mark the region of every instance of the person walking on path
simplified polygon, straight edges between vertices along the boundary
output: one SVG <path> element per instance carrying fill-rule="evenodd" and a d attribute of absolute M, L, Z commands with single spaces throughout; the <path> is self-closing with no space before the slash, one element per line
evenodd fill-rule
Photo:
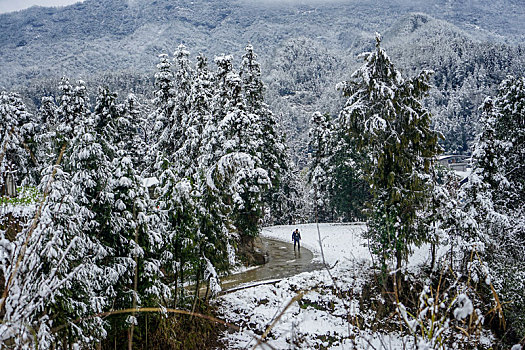
<path fill-rule="evenodd" d="M 298 249 L 300 252 L 300 243 L 301 237 L 300 233 L 298 229 L 296 229 L 292 234 L 292 240 L 294 243 L 294 252 L 297 244 Z"/>

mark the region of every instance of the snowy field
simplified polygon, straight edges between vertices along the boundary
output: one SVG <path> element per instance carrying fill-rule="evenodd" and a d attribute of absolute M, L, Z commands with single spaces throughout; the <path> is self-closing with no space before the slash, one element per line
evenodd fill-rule
<path fill-rule="evenodd" d="M 371 256 L 366 244 L 366 240 L 362 239 L 362 234 L 365 229 L 365 225 L 360 223 L 352 224 L 328 224 L 324 223 L 319 225 L 319 231 L 321 235 L 323 250 L 326 262 L 331 265 L 338 261 L 342 261 L 350 259 L 365 260 L 371 261 Z M 275 226 L 263 229 L 261 235 L 264 237 L 271 238 L 287 242 L 291 242 L 291 235 L 293 230 L 299 229 L 301 236 L 301 245 L 314 252 L 315 260 L 322 262 L 317 226 L 314 224 L 301 224 L 303 225 L 283 226 Z"/>
<path fill-rule="evenodd" d="M 361 234 L 366 227 L 361 224 L 319 224 L 325 260 L 332 267 L 331 271 L 334 281 L 325 270 L 307 272 L 282 280 L 275 284 L 263 285 L 224 295 L 218 301 L 220 316 L 227 321 L 243 327 L 243 331 L 223 334 L 227 347 L 232 349 L 250 348 L 255 345 L 254 334 L 263 334 L 271 324 L 276 323 L 268 334 L 267 341 L 274 349 L 313 348 L 346 349 L 358 348 L 363 349 L 390 349 L 399 348 L 411 340 L 401 338 L 395 334 L 391 335 L 372 334 L 359 330 L 347 321 L 349 316 L 358 316 L 361 324 L 373 319 L 374 315 L 371 310 L 360 310 L 359 301 L 347 295 L 360 295 L 370 270 L 371 260 L 370 253 Z M 317 228 L 315 224 L 288 226 L 276 226 L 263 229 L 262 236 L 290 242 L 292 231 L 299 228 L 302 238 L 301 245 L 314 252 L 315 260 L 322 261 Z M 348 296 L 344 299 L 338 297 L 338 289 Z M 286 308 L 293 298 L 298 298 L 293 302 Z M 302 298 L 297 297 L 304 292 Z M 263 344 L 261 348 L 269 348 Z"/>

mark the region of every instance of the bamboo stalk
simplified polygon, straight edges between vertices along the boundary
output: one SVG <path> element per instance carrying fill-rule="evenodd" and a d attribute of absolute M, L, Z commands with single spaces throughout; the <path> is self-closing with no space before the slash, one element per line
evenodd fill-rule
<path fill-rule="evenodd" d="M 297 295 L 292 298 L 285 307 L 274 320 L 267 328 L 261 337 L 261 338 L 257 339 L 257 342 L 252 349 L 253 350 L 263 343 L 265 339 L 273 328 L 281 318 L 289 307 L 295 302 L 301 299 L 306 293 L 305 291 L 300 291 Z M 265 344 L 269 346 L 271 345 L 267 344 Z"/>

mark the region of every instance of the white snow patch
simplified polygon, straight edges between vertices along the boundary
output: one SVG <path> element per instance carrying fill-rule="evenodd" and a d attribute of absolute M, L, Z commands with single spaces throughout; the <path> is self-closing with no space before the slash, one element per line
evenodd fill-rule
<path fill-rule="evenodd" d="M 473 313 L 473 309 L 474 311 L 472 302 L 469 297 L 465 294 L 460 294 L 457 298 L 457 302 L 458 306 L 454 311 L 454 316 L 456 319 L 461 321 Z"/>
<path fill-rule="evenodd" d="M 366 225 L 362 223 L 342 224 L 337 224 L 323 223 L 319 225 L 325 261 L 332 266 L 335 262 L 349 259 L 366 260 L 371 261 L 371 256 L 365 240 L 361 235 L 366 229 Z M 280 240 L 286 242 L 291 242 L 291 236 L 293 231 L 297 228 L 301 234 L 301 245 L 314 253 L 314 259 L 317 261 L 322 261 L 317 228 L 316 224 L 302 224 L 298 225 L 288 225 L 268 227 L 263 229 L 261 235 L 265 237 Z"/>
<path fill-rule="evenodd" d="M 155 177 L 150 177 L 148 178 L 144 178 L 143 183 L 144 186 L 148 188 L 152 186 L 155 186 L 159 184 L 160 183 L 158 179 Z"/>

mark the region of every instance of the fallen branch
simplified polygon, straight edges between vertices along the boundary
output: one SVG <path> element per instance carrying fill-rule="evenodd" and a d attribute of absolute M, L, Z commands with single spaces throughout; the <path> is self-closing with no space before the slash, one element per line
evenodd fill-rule
<path fill-rule="evenodd" d="M 261 337 L 257 341 L 257 342 L 251 350 L 255 349 L 264 342 L 265 339 L 273 328 L 276 325 L 287 310 L 293 303 L 300 300 L 306 293 L 306 291 L 300 291 L 297 295 L 292 298 L 285 307 L 274 320 L 267 328 Z M 271 345 L 267 344 L 265 344 L 269 346 Z"/>
<path fill-rule="evenodd" d="M 217 294 L 219 295 L 219 296 L 228 294 L 241 290 L 243 290 L 263 285 L 268 285 L 275 284 L 283 280 L 281 279 L 276 279 L 274 280 L 269 280 L 244 286 L 236 287 L 223 291 Z"/>

